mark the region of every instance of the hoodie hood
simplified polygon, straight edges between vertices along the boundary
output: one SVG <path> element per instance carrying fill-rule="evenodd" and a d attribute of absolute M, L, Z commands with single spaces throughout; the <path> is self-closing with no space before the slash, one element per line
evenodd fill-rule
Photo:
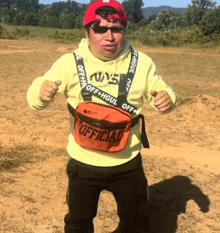
<path fill-rule="evenodd" d="M 84 60 L 99 64 L 107 63 L 109 62 L 113 63 L 112 62 L 116 63 L 124 58 L 130 53 L 130 45 L 128 41 L 126 40 L 124 40 L 124 43 L 122 48 L 119 54 L 114 59 L 107 61 L 103 61 L 93 55 L 90 50 L 89 47 L 88 39 L 87 38 L 83 38 L 80 43 L 78 49 L 74 52 L 83 58 Z"/>

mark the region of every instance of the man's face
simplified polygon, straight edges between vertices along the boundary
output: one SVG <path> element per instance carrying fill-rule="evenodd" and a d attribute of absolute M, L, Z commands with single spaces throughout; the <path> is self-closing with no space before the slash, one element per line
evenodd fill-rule
<path fill-rule="evenodd" d="M 120 22 L 116 22 L 105 20 L 107 19 L 101 19 L 100 24 L 95 24 L 95 27 L 91 26 L 89 35 L 87 31 L 86 30 L 86 35 L 88 39 L 89 43 L 90 49 L 93 55 L 102 60 L 107 61 L 112 59 L 116 57 L 120 51 L 123 45 L 124 34 L 123 27 Z M 112 28 L 112 30 L 111 30 L 107 28 Z"/>

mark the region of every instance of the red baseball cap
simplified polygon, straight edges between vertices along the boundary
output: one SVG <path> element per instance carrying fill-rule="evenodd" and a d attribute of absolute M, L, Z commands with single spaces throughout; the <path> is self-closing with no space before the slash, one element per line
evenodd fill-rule
<path fill-rule="evenodd" d="M 105 6 L 109 6 L 115 9 L 117 13 L 111 14 L 111 18 L 113 18 L 122 22 L 123 22 L 127 23 L 127 16 L 123 7 L 122 4 L 115 0 L 95 0 L 89 4 L 85 12 L 84 17 L 84 26 L 85 26 L 89 23 L 93 22 L 102 18 L 101 16 L 96 14 L 96 10 L 101 7 Z"/>

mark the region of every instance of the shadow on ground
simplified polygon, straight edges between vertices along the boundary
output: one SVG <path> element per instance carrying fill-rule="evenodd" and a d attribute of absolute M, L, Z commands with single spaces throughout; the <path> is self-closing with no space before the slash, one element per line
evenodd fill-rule
<path fill-rule="evenodd" d="M 189 178 L 185 176 L 175 176 L 175 177 L 163 181 L 159 183 L 153 185 L 149 187 L 150 199 L 150 217 L 151 233 L 175 233 L 177 229 L 177 225 L 178 215 L 184 212 L 185 214 L 187 201 L 193 200 L 197 203 L 200 208 L 200 211 L 204 212 L 204 213 L 209 211 L 210 200 L 207 196 L 203 194 L 199 187 L 193 184 Z"/>

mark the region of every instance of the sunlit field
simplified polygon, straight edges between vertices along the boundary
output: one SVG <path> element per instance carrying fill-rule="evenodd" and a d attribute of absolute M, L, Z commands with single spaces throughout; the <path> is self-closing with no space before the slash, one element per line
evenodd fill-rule
<path fill-rule="evenodd" d="M 151 227 L 153 233 L 216 233 L 220 231 L 219 213 L 220 205 L 219 195 L 220 189 L 219 183 L 220 173 L 220 75 L 220 48 L 206 45 L 194 45 L 177 47 L 147 46 L 135 41 L 131 41 L 132 47 L 147 54 L 153 59 L 157 67 L 157 72 L 174 90 L 177 96 L 177 105 L 175 110 L 168 114 L 160 114 L 156 112 L 145 103 L 143 112 L 145 116 L 146 126 L 151 148 L 142 151 L 144 169 L 149 183 L 150 199 Z M 35 111 L 30 109 L 26 100 L 26 92 L 31 83 L 35 78 L 44 74 L 59 57 L 76 49 L 80 38 L 75 39 L 58 38 L 59 34 L 72 34 L 74 30 L 54 29 L 35 27 L 16 27 L 6 25 L 7 31 L 15 35 L 17 39 L 0 39 L 0 108 L 1 112 L 0 119 L 1 132 L 0 137 L 0 232 L 42 233 L 63 233 L 63 218 L 67 211 L 67 207 L 65 198 L 67 185 L 66 166 L 68 156 L 65 150 L 69 128 L 69 117 L 65 100 L 63 96 L 57 97 L 53 105 L 43 111 Z M 97 216 L 94 220 L 95 228 L 95 233 L 108 233 L 114 231 L 118 223 L 117 209 L 113 196 L 105 191 L 101 194 Z M 23 33 L 28 29 L 27 35 L 19 35 L 19 31 Z M 50 35 L 58 35 L 57 38 Z"/>

